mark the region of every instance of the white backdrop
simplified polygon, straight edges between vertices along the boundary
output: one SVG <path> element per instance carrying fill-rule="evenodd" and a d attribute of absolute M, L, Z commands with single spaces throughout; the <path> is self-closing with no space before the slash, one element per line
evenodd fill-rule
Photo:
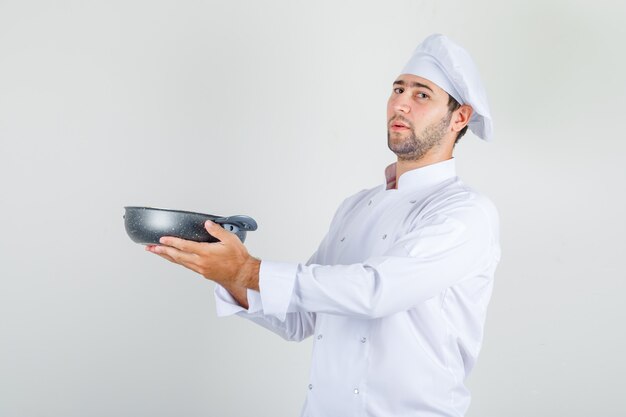
<path fill-rule="evenodd" d="M 469 382 L 474 398 L 468 417 L 626 416 L 626 367 L 624 238 L 626 231 L 623 102 L 626 95 L 625 6 L 623 1 L 389 1 L 385 2 L 339 1 L 17 1 L 0 1 L 0 417 L 169 416 L 297 416 L 305 396 L 311 343 L 291 344 L 239 318 L 216 319 L 211 283 L 144 251 L 124 235 L 123 205 L 153 205 L 222 214 L 249 214 L 261 227 L 245 241 L 251 253 L 261 258 L 286 261 L 306 261 L 322 237 L 338 204 L 348 195 L 383 181 L 383 168 L 395 158 L 386 148 L 385 107 L 391 84 L 418 42 L 431 32 L 443 32 L 465 46 L 475 57 L 487 86 L 495 122 L 495 143 L 486 145 L 470 134 L 456 148 L 461 178 L 493 199 L 501 212 L 503 255 L 487 320 L 484 349 Z"/>

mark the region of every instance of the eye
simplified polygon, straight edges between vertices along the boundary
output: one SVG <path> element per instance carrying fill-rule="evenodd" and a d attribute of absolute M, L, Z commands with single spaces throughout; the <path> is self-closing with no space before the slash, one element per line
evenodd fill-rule
<path fill-rule="evenodd" d="M 426 93 L 420 92 L 416 94 L 416 97 L 422 99 L 426 99 L 430 98 Z"/>
<path fill-rule="evenodd" d="M 404 91 L 404 89 L 400 87 L 395 87 L 393 90 L 394 93 L 398 94 L 402 94 Z"/>

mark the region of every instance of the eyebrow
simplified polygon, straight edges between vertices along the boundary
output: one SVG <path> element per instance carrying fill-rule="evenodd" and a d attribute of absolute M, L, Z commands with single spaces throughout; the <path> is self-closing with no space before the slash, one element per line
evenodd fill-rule
<path fill-rule="evenodd" d="M 413 81 L 414 82 L 410 82 L 410 87 L 418 87 L 425 88 L 434 93 L 434 92 L 429 86 L 422 83 L 417 82 Z M 404 86 L 406 85 L 406 82 L 402 80 L 398 80 L 394 81 L 393 85 L 397 85 Z"/>

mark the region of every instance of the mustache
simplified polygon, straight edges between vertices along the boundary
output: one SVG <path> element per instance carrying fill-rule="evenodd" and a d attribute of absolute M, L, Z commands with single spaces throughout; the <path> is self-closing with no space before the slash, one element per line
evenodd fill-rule
<path fill-rule="evenodd" d="M 396 115 L 390 119 L 388 123 L 388 128 L 390 128 L 394 122 L 399 121 L 400 121 L 407 125 L 410 129 L 413 129 L 413 125 L 412 124 L 409 120 L 400 115 Z"/>

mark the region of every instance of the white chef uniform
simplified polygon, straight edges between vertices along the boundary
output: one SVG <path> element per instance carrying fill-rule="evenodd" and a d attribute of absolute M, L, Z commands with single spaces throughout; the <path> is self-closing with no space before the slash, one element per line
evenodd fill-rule
<path fill-rule="evenodd" d="M 454 158 L 403 173 L 394 189 L 395 163 L 387 167 L 385 184 L 358 193 L 346 199 L 337 210 L 326 236 L 307 264 L 261 261 L 260 292 L 248 290 L 249 309 L 245 310 L 220 286 L 215 287 L 218 315 L 239 314 L 290 340 L 301 340 L 314 334 L 311 374 L 302 415 L 308 417 L 392 416 L 441 417 L 462 417 L 469 406 L 470 395 L 463 381 L 475 363 L 481 345 L 486 309 L 492 292 L 494 272 L 500 258 L 498 214 L 490 201 L 467 186 L 456 175 Z"/>

